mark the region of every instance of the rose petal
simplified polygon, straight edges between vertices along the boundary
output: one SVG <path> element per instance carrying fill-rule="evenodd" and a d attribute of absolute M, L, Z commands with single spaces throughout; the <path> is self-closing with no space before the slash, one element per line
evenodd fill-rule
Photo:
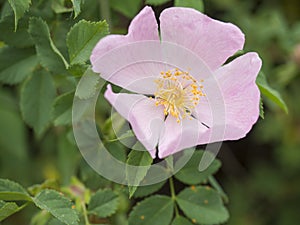
<path fill-rule="evenodd" d="M 166 120 L 164 125 L 164 129 L 159 140 L 158 153 L 159 158 L 163 158 L 187 148 L 189 148 L 198 145 L 202 135 L 209 129 L 202 125 L 197 119 L 191 118 L 186 118 L 181 120 L 179 124 L 174 116 L 168 116 Z"/>
<path fill-rule="evenodd" d="M 160 16 L 160 25 L 161 37 L 163 41 L 167 41 L 179 44 L 195 52 L 200 58 L 206 62 L 210 69 L 214 70 L 221 66 L 225 61 L 237 51 L 242 49 L 244 44 L 244 35 L 238 27 L 230 23 L 226 23 L 212 19 L 205 15 L 193 9 L 175 7 L 177 8 L 169 8 L 163 11 Z"/>
<path fill-rule="evenodd" d="M 113 92 L 111 87 L 109 84 L 105 93 L 105 97 L 112 105 L 116 110 L 119 113 L 131 124 L 133 131 L 138 139 L 145 147 L 151 154 L 154 159 L 156 150 L 155 152 L 158 141 L 163 124 L 164 117 L 163 110 L 163 106 L 156 106 L 154 100 L 142 95 L 134 94 L 121 93 L 117 94 Z"/>
<path fill-rule="evenodd" d="M 151 7 L 145 6 L 140 12 L 132 21 L 128 29 L 128 35 L 109 35 L 99 41 L 94 49 L 90 58 L 92 66 L 98 58 L 105 54 L 109 51 L 122 45 L 138 41 L 147 40 L 159 40 L 158 31 L 158 27 L 156 19 L 153 11 Z"/>
<path fill-rule="evenodd" d="M 217 79 L 223 94 L 225 107 L 225 118 L 226 128 L 224 136 L 224 140 L 234 140 L 242 138 L 249 132 L 253 125 L 257 120 L 259 116 L 260 92 L 255 82 L 262 64 L 261 60 L 257 53 L 248 53 L 237 58 L 228 64 L 222 67 L 216 71 L 216 77 Z"/>

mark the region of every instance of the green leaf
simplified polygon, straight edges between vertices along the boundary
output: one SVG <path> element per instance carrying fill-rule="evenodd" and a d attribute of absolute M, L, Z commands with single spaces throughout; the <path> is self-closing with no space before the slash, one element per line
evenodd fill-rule
<path fill-rule="evenodd" d="M 71 12 L 72 10 L 72 8 L 65 7 L 65 0 L 52 0 L 51 3 L 51 7 L 55 13 L 58 13 L 56 14 Z"/>
<path fill-rule="evenodd" d="M 171 221 L 173 216 L 174 204 L 173 200 L 170 197 L 157 195 L 156 196 L 152 196 L 140 202 L 134 207 L 129 216 L 129 221 L 128 221 L 130 225 L 169 225 Z"/>
<path fill-rule="evenodd" d="M 64 223 L 55 218 L 52 217 L 48 222 L 47 225 L 64 225 Z"/>
<path fill-rule="evenodd" d="M 73 7 L 75 15 L 74 18 L 75 18 L 80 14 L 81 10 L 81 6 L 82 0 L 71 0 L 73 4 Z"/>
<path fill-rule="evenodd" d="M 189 161 L 187 163 L 179 172 L 175 174 L 175 178 L 186 184 L 192 185 L 201 183 L 205 182 L 208 178 L 210 176 L 218 171 L 218 170 L 221 166 L 221 162 L 217 159 L 216 159 L 209 165 L 207 169 L 201 172 L 198 169 L 200 161 L 203 157 L 204 151 L 195 151 L 193 155 Z"/>
<path fill-rule="evenodd" d="M 142 0 L 126 0 L 128 1 L 120 0 L 110 0 L 110 5 L 112 9 L 119 12 L 129 18 L 133 18 L 138 12 L 142 6 L 143 3 Z"/>
<path fill-rule="evenodd" d="M 179 217 L 176 217 L 173 221 L 171 225 L 193 225 L 193 223 L 192 223 L 187 219 L 181 216 L 177 216 Z"/>
<path fill-rule="evenodd" d="M 1 32 L 0 33 L 0 40 L 11 46 L 24 48 L 25 47 L 33 46 L 33 42 L 28 32 L 28 18 L 25 17 L 19 20 L 18 26 L 18 30 L 16 32 L 14 29 L 14 18 L 12 14 L 9 14 L 0 19 L 0 28 Z"/>
<path fill-rule="evenodd" d="M 88 213 L 96 215 L 100 217 L 107 217 L 115 213 L 118 207 L 119 201 L 118 197 L 113 191 L 109 190 L 98 190 L 91 198 L 88 208 Z"/>
<path fill-rule="evenodd" d="M 54 124 L 55 126 L 64 125 L 68 125 L 72 123 L 72 107 L 74 95 L 74 91 L 70 91 L 72 92 L 69 92 L 57 97 L 55 100 L 54 105 L 54 110 L 53 114 L 54 118 Z"/>
<path fill-rule="evenodd" d="M 97 74 L 93 72 L 91 68 L 88 68 L 84 74 L 80 81 L 80 88 L 76 90 L 76 97 L 80 98 L 81 99 L 86 99 L 90 98 L 94 96 L 97 90 L 97 85 L 98 85 L 100 80 L 100 76 Z"/>
<path fill-rule="evenodd" d="M 2 83 L 9 84 L 16 84 L 21 82 L 27 77 L 32 74 L 33 70 L 34 70 L 38 63 L 37 57 L 33 49 L 20 49 L 9 47 L 5 47 L 0 49 L 0 80 Z"/>
<path fill-rule="evenodd" d="M 56 47 L 50 37 L 50 34 L 49 29 L 47 23 L 40 18 L 38 18 L 32 17 L 34 18 L 30 18 L 29 25 L 29 32 L 35 44 L 36 49 L 38 57 L 39 57 L 41 65 L 50 71 L 54 73 L 65 73 L 69 65 L 62 55 Z"/>
<path fill-rule="evenodd" d="M 156 6 L 164 4 L 168 2 L 170 2 L 170 0 L 146 0 L 146 2 L 144 3 Z"/>
<path fill-rule="evenodd" d="M 201 186 L 197 187 L 192 186 L 192 187 L 184 189 L 176 198 L 176 200 L 180 208 L 188 218 L 190 218 L 194 223 L 205 224 L 218 224 L 226 222 L 228 220 L 229 216 L 228 212 L 224 206 L 222 200 L 220 196 L 217 192 L 210 188 Z"/>
<path fill-rule="evenodd" d="M 69 54 L 71 64 L 83 63 L 88 60 L 91 54 L 92 50 L 95 46 L 98 41 L 103 37 L 108 34 L 108 26 L 105 21 L 95 22 L 90 22 L 85 20 L 81 20 L 72 27 L 69 32 L 67 36 L 67 43 Z"/>
<path fill-rule="evenodd" d="M 151 156 L 147 150 L 138 142 L 133 147 L 133 149 L 139 149 L 142 147 L 144 151 L 131 150 L 131 151 L 128 156 L 127 162 L 128 166 L 126 166 L 126 178 L 128 182 L 129 194 L 130 197 L 132 197 L 137 188 L 137 187 L 146 175 L 148 170 L 149 170 L 151 164 L 152 164 L 153 160 Z M 130 165 L 134 166 L 136 167 L 131 167 Z"/>
<path fill-rule="evenodd" d="M 21 93 L 21 98 L 20 102 L 22 115 L 26 123 L 33 128 L 37 135 L 39 135 L 45 130 L 51 119 L 51 115 L 52 107 L 55 96 L 55 87 L 52 78 L 48 72 L 44 70 L 35 71 L 31 79 L 27 80 L 22 88 Z"/>
<path fill-rule="evenodd" d="M 201 12 L 205 11 L 204 10 L 204 7 L 203 0 L 175 0 L 174 6 L 175 5 L 177 7 L 186 7 L 193 8 Z"/>
<path fill-rule="evenodd" d="M 14 201 L 22 200 L 27 201 L 32 201 L 31 198 L 25 189 L 19 184 L 15 182 L 5 179 L 0 179 L 0 198 L 1 200 Z"/>
<path fill-rule="evenodd" d="M 264 119 L 264 106 L 262 98 L 260 100 L 260 109 L 259 113 L 261 118 Z"/>
<path fill-rule="evenodd" d="M 224 191 L 221 186 L 213 176 L 210 176 L 208 179 L 210 184 L 220 195 L 223 199 L 224 202 L 227 203 L 229 202 L 229 199 L 227 195 Z"/>
<path fill-rule="evenodd" d="M 24 208 L 27 205 L 25 204 L 20 207 L 14 202 L 8 202 L 0 201 L 0 222 L 7 218 L 8 217 Z"/>
<path fill-rule="evenodd" d="M 288 109 L 286 105 L 279 92 L 270 87 L 265 76 L 263 72 L 260 72 L 256 80 L 256 84 L 257 84 L 262 94 L 270 100 L 274 102 L 276 104 L 287 113 L 288 113 Z"/>
<path fill-rule="evenodd" d="M 28 10 L 31 3 L 31 0 L 8 0 L 8 1 L 12 8 L 14 12 L 15 16 L 15 30 L 17 30 L 18 21 L 25 13 Z"/>
<path fill-rule="evenodd" d="M 145 186 L 141 186 L 137 187 L 137 190 L 135 191 L 133 196 L 136 198 L 139 198 L 147 196 L 161 189 L 166 182 L 166 180 L 155 184 Z"/>
<path fill-rule="evenodd" d="M 53 190 L 43 190 L 33 199 L 36 206 L 47 211 L 53 215 L 55 217 L 62 222 L 69 225 L 77 225 L 79 221 L 79 218 L 76 210 L 72 208 L 72 204 L 73 205 L 71 201 L 58 192 Z"/>

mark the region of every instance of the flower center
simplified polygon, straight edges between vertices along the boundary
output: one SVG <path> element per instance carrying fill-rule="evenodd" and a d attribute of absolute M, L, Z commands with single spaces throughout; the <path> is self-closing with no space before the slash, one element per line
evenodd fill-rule
<path fill-rule="evenodd" d="M 193 109 L 198 105 L 201 96 L 205 96 L 202 90 L 203 86 L 198 84 L 196 80 L 187 72 L 183 72 L 176 68 L 175 70 L 161 71 L 161 77 L 155 81 L 157 85 L 157 90 L 155 94 L 155 102 L 156 106 L 163 105 L 164 107 L 164 115 L 173 115 L 176 119 L 179 124 L 180 120 L 185 118 L 188 116 L 190 117 Z M 203 83 L 203 80 L 199 81 Z"/>

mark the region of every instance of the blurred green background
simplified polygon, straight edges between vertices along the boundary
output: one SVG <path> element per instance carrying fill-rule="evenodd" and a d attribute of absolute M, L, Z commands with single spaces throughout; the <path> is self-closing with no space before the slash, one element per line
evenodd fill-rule
<path fill-rule="evenodd" d="M 229 209 L 231 217 L 227 225 L 292 225 L 299 224 L 300 216 L 300 75 L 300 0 L 204 0 L 204 12 L 211 17 L 238 25 L 246 36 L 245 52 L 254 51 L 258 52 L 263 60 L 263 70 L 271 86 L 280 92 L 288 107 L 288 115 L 271 102 L 264 98 L 265 119 L 260 119 L 248 136 L 242 140 L 224 143 L 219 156 L 223 164 L 222 168 L 217 177 L 230 197 Z M 0 177 L 15 180 L 26 186 L 42 182 L 47 179 L 59 179 L 62 184 L 67 183 L 70 176 L 79 174 L 81 179 L 92 187 L 99 178 L 90 171 L 81 158 L 76 146 L 71 143 L 72 136 L 70 127 L 58 127 L 50 126 L 46 133 L 41 137 L 36 137 L 31 129 L 23 122 L 19 106 L 20 86 L 0 85 Z M 80 18 L 95 21 L 101 19 L 107 19 L 111 27 L 111 33 L 125 33 L 132 17 L 142 8 L 145 2 L 134 0 L 125 1 L 121 0 L 99 1 L 85 0 Z M 172 0 L 161 5 L 153 6 L 157 16 L 165 8 L 173 5 Z M 53 7 L 50 1 L 41 8 L 41 14 L 48 12 L 46 7 Z M 57 39 L 54 33 L 53 38 L 59 48 L 64 40 Z M 43 16 L 55 20 L 51 13 Z M 68 84 L 60 84 L 60 88 L 64 89 Z M 67 33 L 62 28 L 56 32 Z M 0 4 L 1 8 L 5 1 L 1 0 Z M 21 216 L 26 217 L 26 210 Z M 65 15 L 67 24 L 69 17 Z"/>

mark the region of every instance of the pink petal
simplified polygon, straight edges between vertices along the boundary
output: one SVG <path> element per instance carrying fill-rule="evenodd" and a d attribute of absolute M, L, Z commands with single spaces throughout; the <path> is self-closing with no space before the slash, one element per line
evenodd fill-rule
<path fill-rule="evenodd" d="M 160 28 L 162 40 L 175 43 L 183 46 L 193 51 L 203 60 L 204 60 L 211 70 L 214 70 L 221 66 L 225 61 L 237 51 L 242 49 L 244 44 L 244 35 L 238 27 L 230 23 L 226 23 L 215 20 L 193 9 L 187 8 L 169 8 L 163 11 L 160 16 Z"/>
<path fill-rule="evenodd" d="M 160 63 L 155 63 L 156 61 L 161 62 L 159 46 L 156 43 L 156 47 L 147 46 L 138 48 L 144 44 L 136 45 L 133 44 L 146 41 L 155 41 L 159 42 L 158 27 L 156 19 L 153 10 L 149 7 L 146 6 L 132 21 L 129 27 L 128 35 L 109 35 L 99 41 L 93 51 L 90 59 L 92 64 L 93 71 L 99 74 L 105 79 L 128 90 L 139 93 L 152 94 L 155 92 L 156 87 L 153 81 L 154 77 L 158 77 L 162 69 Z"/>
<path fill-rule="evenodd" d="M 140 12 L 132 21 L 128 29 L 128 35 L 109 35 L 99 41 L 93 51 L 90 60 L 93 65 L 97 59 L 101 56 L 105 54 L 109 51 L 122 45 L 127 44 L 138 41 L 149 40 L 159 40 L 158 31 L 158 27 L 156 19 L 153 11 L 151 7 L 145 6 Z"/>
<path fill-rule="evenodd" d="M 171 69 L 178 68 L 183 71 L 188 71 L 197 80 L 209 78 L 211 73 L 205 62 L 192 52 L 192 51 L 173 43 L 156 41 L 143 41 L 133 43 L 113 49 L 103 56 L 97 59 L 93 66 L 93 70 L 98 73 L 100 73 L 103 78 L 113 83 L 133 92 L 153 95 L 156 91 L 157 86 L 154 81 L 160 76 L 161 71 L 166 71 Z"/>
<path fill-rule="evenodd" d="M 138 139 L 145 147 L 150 153 L 153 158 L 155 157 L 156 148 L 161 131 L 164 119 L 163 108 L 162 106 L 155 106 L 155 102 L 154 100 L 142 95 L 134 94 L 121 93 L 117 94 L 113 92 L 111 87 L 109 84 L 105 93 L 105 97 L 112 105 L 116 110 L 119 113 L 131 124 L 133 131 Z"/>
<path fill-rule="evenodd" d="M 192 119 L 187 118 L 183 119 L 179 124 L 174 116 L 168 116 L 165 122 L 164 130 L 161 134 L 160 141 L 159 139 L 158 154 L 159 158 L 163 158 L 180 151 L 184 149 L 192 147 L 198 145 L 202 135 L 208 131 L 208 129 L 200 123 L 197 119 L 191 118 Z"/>
<path fill-rule="evenodd" d="M 217 70 L 216 75 L 219 84 L 223 94 L 225 107 L 225 121 L 226 127 L 224 135 L 224 140 L 234 140 L 242 138 L 249 132 L 259 116 L 260 92 L 255 82 L 262 64 L 261 60 L 256 53 L 248 53 L 237 58 L 233 61 Z"/>

